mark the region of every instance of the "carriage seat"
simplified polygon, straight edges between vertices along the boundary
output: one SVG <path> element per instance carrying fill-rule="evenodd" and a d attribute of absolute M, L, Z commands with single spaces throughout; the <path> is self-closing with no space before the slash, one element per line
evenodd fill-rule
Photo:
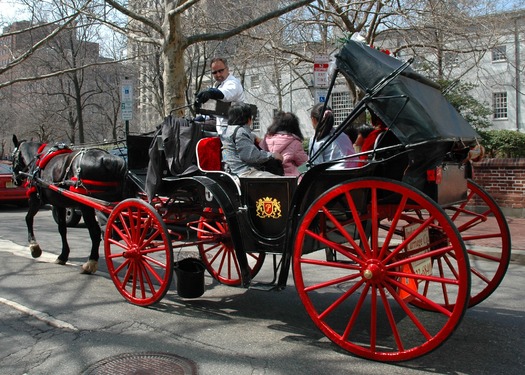
<path fill-rule="evenodd" d="M 200 170 L 205 171 L 221 171 L 221 161 L 222 157 L 221 154 L 221 150 L 222 144 L 219 137 L 207 137 L 199 140 L 196 147 L 197 165 Z"/>

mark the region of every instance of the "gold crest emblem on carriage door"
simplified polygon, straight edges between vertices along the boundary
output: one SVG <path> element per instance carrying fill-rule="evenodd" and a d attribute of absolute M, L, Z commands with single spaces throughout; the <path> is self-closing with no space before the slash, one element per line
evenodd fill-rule
<path fill-rule="evenodd" d="M 256 203 L 256 213 L 258 217 L 263 218 L 272 218 L 276 219 L 282 216 L 281 210 L 281 206 L 280 202 L 276 199 L 268 197 L 260 198 Z"/>

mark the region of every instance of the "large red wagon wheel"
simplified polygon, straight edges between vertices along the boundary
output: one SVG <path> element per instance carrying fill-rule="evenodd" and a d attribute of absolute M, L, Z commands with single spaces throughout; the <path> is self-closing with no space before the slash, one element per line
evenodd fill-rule
<path fill-rule="evenodd" d="M 468 180 L 468 193 L 466 201 L 458 205 L 447 207 L 445 209 L 460 233 L 469 257 L 472 283 L 471 284 L 471 295 L 469 306 L 471 307 L 481 302 L 491 295 L 498 286 L 504 277 L 511 258 L 511 237 L 509 228 L 504 215 L 495 201 L 485 190 L 472 180 Z"/>
<path fill-rule="evenodd" d="M 310 317 L 327 337 L 342 348 L 362 357 L 383 361 L 398 361 L 411 359 L 427 353 L 436 348 L 450 336 L 461 320 L 467 307 L 470 291 L 469 262 L 460 235 L 448 216 L 435 202 L 419 191 L 403 183 L 379 178 L 355 180 L 332 188 L 311 204 L 298 225 L 293 257 L 294 280 L 300 297 Z M 420 302 L 432 307 L 437 313 L 416 308 L 413 302 Z M 324 248 L 331 248 L 338 255 L 331 261 L 326 259 Z M 437 262 L 444 254 L 448 255 L 446 262 Z"/>
<path fill-rule="evenodd" d="M 241 285 L 242 281 L 240 268 L 235 251 L 226 219 L 221 209 L 216 209 L 206 208 L 199 220 L 197 231 L 199 253 L 204 264 L 209 273 L 217 280 L 221 283 L 228 285 L 235 286 Z M 250 269 L 250 274 L 252 278 L 259 272 L 263 264 L 265 257 L 265 253 L 247 253 L 247 256 Z"/>
<path fill-rule="evenodd" d="M 119 292 L 130 302 L 137 305 L 148 306 L 161 300 L 167 292 L 172 282 L 173 268 L 173 254 L 171 242 L 165 225 L 160 216 L 148 203 L 138 199 L 128 199 L 118 204 L 111 213 L 107 222 L 104 241 L 105 256 L 109 273 Z"/>

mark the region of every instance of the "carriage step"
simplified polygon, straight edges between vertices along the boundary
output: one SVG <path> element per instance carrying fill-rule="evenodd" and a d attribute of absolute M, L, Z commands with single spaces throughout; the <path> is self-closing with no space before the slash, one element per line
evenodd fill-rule
<path fill-rule="evenodd" d="M 277 284 L 273 283 L 267 283 L 259 282 L 257 283 L 253 283 L 249 286 L 249 290 L 250 289 L 265 291 L 271 291 L 279 288 Z"/>

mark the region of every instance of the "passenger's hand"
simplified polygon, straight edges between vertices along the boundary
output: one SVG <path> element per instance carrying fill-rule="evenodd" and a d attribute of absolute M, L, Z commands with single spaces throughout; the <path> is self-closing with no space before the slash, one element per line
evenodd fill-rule
<path fill-rule="evenodd" d="M 280 160 L 282 163 L 283 159 L 283 156 L 279 153 L 272 153 L 274 159 Z"/>

